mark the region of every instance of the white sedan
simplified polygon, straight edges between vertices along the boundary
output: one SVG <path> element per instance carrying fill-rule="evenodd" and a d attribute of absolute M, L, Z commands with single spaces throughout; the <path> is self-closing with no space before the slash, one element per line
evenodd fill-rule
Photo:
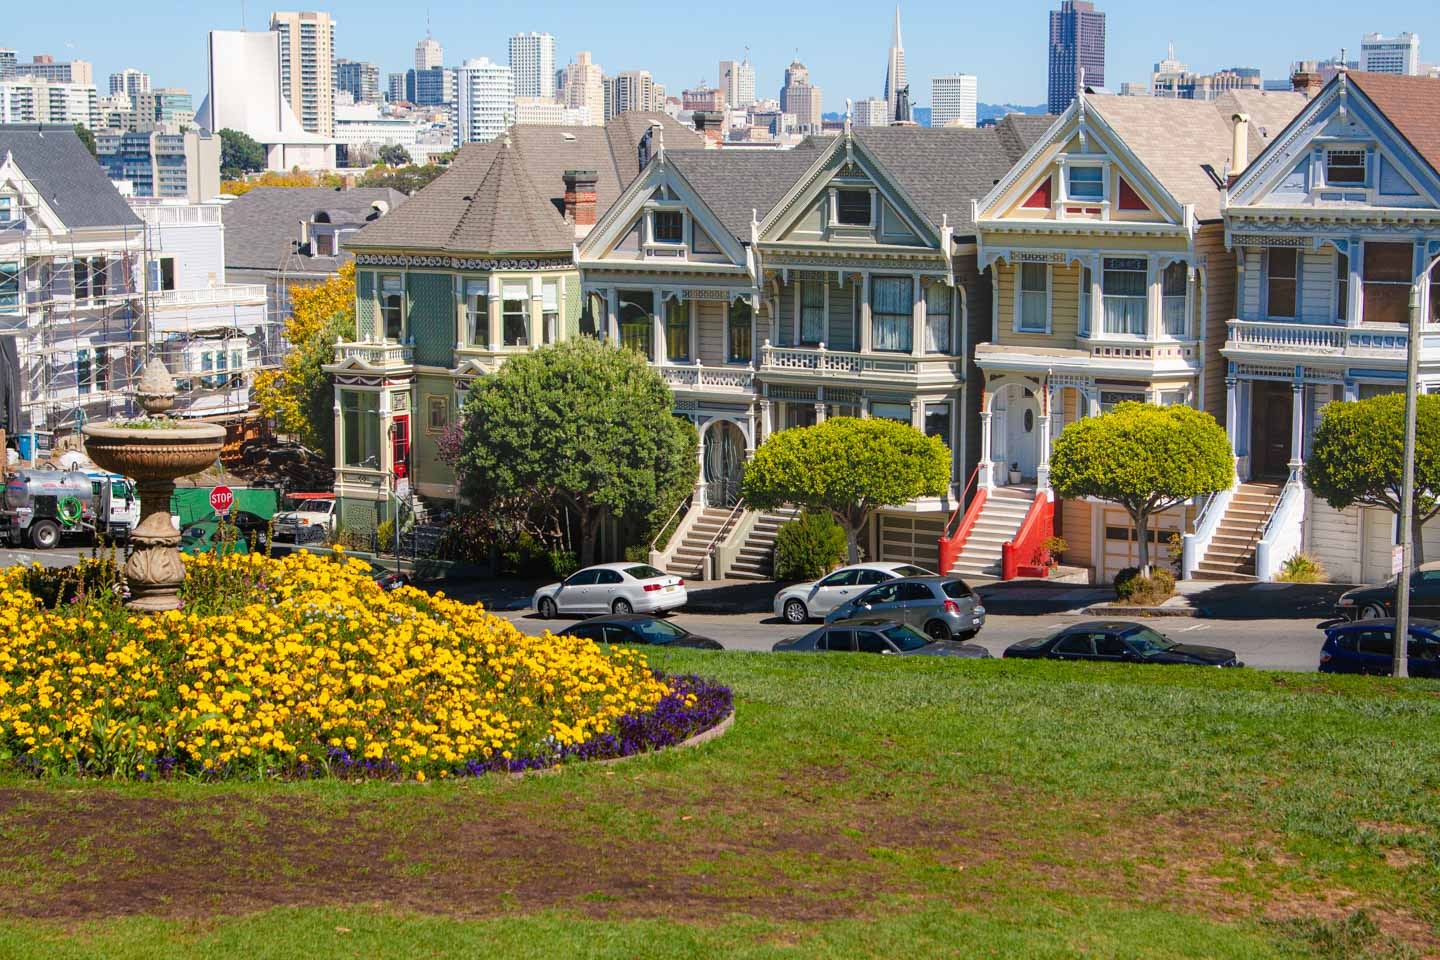
<path fill-rule="evenodd" d="M 645 563 L 623 562 L 596 565 L 579 570 L 562 582 L 547 585 L 537 590 L 532 599 L 532 606 L 542 618 L 550 618 L 562 613 L 594 614 L 601 613 L 627 614 L 632 612 L 659 613 L 675 610 L 687 603 L 687 592 L 683 578 L 667 574 Z"/>
<path fill-rule="evenodd" d="M 774 614 L 789 623 L 800 624 L 810 619 L 822 619 L 836 607 L 869 588 L 892 579 L 921 576 L 934 576 L 933 572 L 911 564 L 882 562 L 857 564 L 837 569 L 819 580 L 790 586 L 777 593 L 774 600 Z"/>

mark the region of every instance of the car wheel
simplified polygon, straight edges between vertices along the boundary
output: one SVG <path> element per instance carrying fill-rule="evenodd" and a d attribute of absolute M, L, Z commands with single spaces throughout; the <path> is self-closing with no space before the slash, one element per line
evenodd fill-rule
<path fill-rule="evenodd" d="M 939 642 L 947 642 L 953 637 L 950 629 L 947 624 L 937 620 L 932 620 L 925 625 L 925 633 L 933 640 Z"/>
<path fill-rule="evenodd" d="M 1361 609 L 1361 619 L 1377 619 L 1389 616 L 1383 605 L 1378 603 L 1368 603 Z"/>
<path fill-rule="evenodd" d="M 30 538 L 33 546 L 37 549 L 47 550 L 55 548 L 60 543 L 60 529 L 53 521 L 43 520 L 34 524 L 30 530 Z"/>
<path fill-rule="evenodd" d="M 555 601 L 549 597 L 545 597 L 540 600 L 537 606 L 537 611 L 540 617 L 544 619 L 552 619 L 557 615 L 558 611 Z"/>
<path fill-rule="evenodd" d="M 612 612 L 617 615 L 625 615 L 633 612 L 633 606 L 626 598 L 617 598 L 612 605 Z"/>
<path fill-rule="evenodd" d="M 804 603 L 797 599 L 791 599 L 786 601 L 783 607 L 784 620 L 793 624 L 804 624 L 808 619 L 808 611 Z"/>

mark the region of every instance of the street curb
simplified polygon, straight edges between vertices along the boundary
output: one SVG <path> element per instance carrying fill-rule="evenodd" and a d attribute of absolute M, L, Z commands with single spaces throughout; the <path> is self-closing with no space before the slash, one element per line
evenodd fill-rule
<path fill-rule="evenodd" d="M 1185 618 L 1205 618 L 1209 615 L 1202 609 L 1188 605 L 1166 606 L 1120 606 L 1100 604 L 1084 608 L 1083 613 L 1090 616 L 1168 617 Z"/>

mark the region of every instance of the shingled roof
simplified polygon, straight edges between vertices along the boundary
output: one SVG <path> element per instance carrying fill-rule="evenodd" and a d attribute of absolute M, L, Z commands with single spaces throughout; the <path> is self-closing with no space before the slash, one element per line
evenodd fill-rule
<path fill-rule="evenodd" d="M 736 149 L 675 151 L 667 149 L 665 158 L 695 190 L 705 204 L 736 238 L 749 243 L 751 216 L 762 219 L 814 162 L 821 151 L 829 146 L 830 138 L 808 138 L 794 148 L 786 150 L 762 150 Z"/>
<path fill-rule="evenodd" d="M 1440 174 L 1440 106 L 1440 79 L 1359 72 L 1348 72 L 1346 81 L 1354 85 L 1380 109 L 1399 132 L 1424 159 L 1436 173 Z"/>
<path fill-rule="evenodd" d="M 314 213 L 323 210 L 334 224 L 358 225 L 377 215 L 375 208 L 377 202 L 385 204 L 392 213 L 408 202 L 405 194 L 388 188 L 359 188 L 346 190 L 323 187 L 257 187 L 223 205 L 221 215 L 225 230 L 225 260 L 227 269 L 258 271 L 284 270 L 293 274 L 330 274 L 354 258 L 347 250 L 357 233 L 345 238 L 341 248 L 334 256 L 317 256 L 308 250 L 297 250 L 300 223 L 311 219 Z"/>
<path fill-rule="evenodd" d="M 104 171 L 71 127 L 45 124 L 0 124 L 0 160 L 8 154 L 48 205 L 69 229 L 104 227 L 140 227 L 141 222 L 107 177 Z"/>

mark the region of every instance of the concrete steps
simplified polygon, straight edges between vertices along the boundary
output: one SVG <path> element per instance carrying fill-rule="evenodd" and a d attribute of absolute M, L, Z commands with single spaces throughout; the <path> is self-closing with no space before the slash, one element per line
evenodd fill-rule
<path fill-rule="evenodd" d="M 964 577 L 1000 578 L 1002 572 L 1002 544 L 1014 539 L 1034 500 L 1035 489 L 1023 487 L 997 487 L 988 494 L 980 515 L 965 542 L 958 558 L 947 573 Z"/>
<path fill-rule="evenodd" d="M 728 508 L 705 507 L 691 527 L 666 566 L 666 573 L 691 579 L 704 579 L 708 545 L 723 540 L 723 532 L 732 511 Z"/>
<path fill-rule="evenodd" d="M 1256 580 L 1255 554 L 1257 545 L 1281 495 L 1283 482 L 1257 482 L 1243 483 L 1235 493 L 1206 552 L 1192 573 L 1195 579 L 1210 580 Z"/>
<path fill-rule="evenodd" d="M 799 512 L 796 508 L 763 513 L 756 521 L 735 559 L 721 575 L 728 579 L 755 580 L 768 580 L 773 578 L 773 564 L 775 543 L 780 526 L 796 517 Z"/>

